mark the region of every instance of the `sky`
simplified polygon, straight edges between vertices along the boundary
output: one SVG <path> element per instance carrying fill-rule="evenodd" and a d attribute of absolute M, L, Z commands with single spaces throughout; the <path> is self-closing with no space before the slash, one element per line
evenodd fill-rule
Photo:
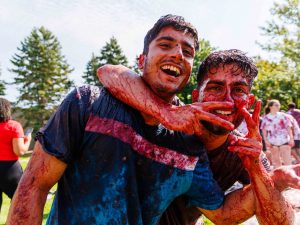
<path fill-rule="evenodd" d="M 262 35 L 260 27 L 265 26 L 267 21 L 272 20 L 270 10 L 275 0 L 155 0 L 65 0 L 0 0 L 0 62 L 1 74 L 0 79 L 11 83 L 16 75 L 8 71 L 12 66 L 10 60 L 14 54 L 18 53 L 17 48 L 21 46 L 21 41 L 28 37 L 33 28 L 43 26 L 52 32 L 58 39 L 62 47 L 62 53 L 70 65 L 74 70 L 70 77 L 78 85 L 83 84 L 82 75 L 85 70 L 86 64 L 90 60 L 92 53 L 99 54 L 100 50 L 112 36 L 116 37 L 124 53 L 128 57 L 130 65 L 134 63 L 135 57 L 141 53 L 143 46 L 143 39 L 146 33 L 162 15 L 171 14 L 181 15 L 196 27 L 200 37 L 210 41 L 211 45 L 220 49 L 236 48 L 247 52 L 249 56 L 261 55 L 268 59 L 268 54 L 257 45 L 256 41 L 263 42 L 267 40 Z M 12 85 L 7 87 L 5 97 L 11 101 L 15 101 L 18 95 L 16 87 Z"/>

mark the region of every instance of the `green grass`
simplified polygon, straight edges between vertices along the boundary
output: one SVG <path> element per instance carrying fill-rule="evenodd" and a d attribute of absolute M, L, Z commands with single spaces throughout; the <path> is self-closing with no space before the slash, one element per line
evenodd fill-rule
<path fill-rule="evenodd" d="M 10 204 L 10 200 L 4 193 L 3 195 L 3 201 L 0 216 L 0 225 L 5 225 L 6 220 L 8 213 Z M 47 200 L 44 208 L 43 223 L 44 224 L 45 224 L 47 217 L 50 211 L 51 206 L 53 199 L 53 195 L 52 198 L 48 199 Z M 22 166 L 23 169 L 25 169 L 30 158 L 30 155 L 27 155 L 20 158 L 20 162 Z M 51 192 L 54 192 L 56 189 L 56 184 L 51 190 Z"/>

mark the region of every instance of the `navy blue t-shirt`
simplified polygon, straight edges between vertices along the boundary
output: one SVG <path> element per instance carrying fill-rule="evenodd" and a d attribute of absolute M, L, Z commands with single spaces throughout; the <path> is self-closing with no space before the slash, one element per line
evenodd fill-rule
<path fill-rule="evenodd" d="M 139 112 L 112 97 L 106 90 L 95 87 L 84 86 L 76 89 L 68 95 L 57 111 L 50 119 L 45 127 L 41 129 L 37 136 L 38 141 L 42 144 L 44 151 L 67 163 L 67 169 L 59 181 L 57 191 L 47 224 L 131 224 L 135 225 L 146 224 L 157 224 L 160 217 L 172 200 L 183 193 L 188 196 L 189 204 L 208 209 L 216 209 L 223 203 L 223 193 L 214 180 L 210 171 L 206 152 L 202 145 L 195 137 L 168 130 L 161 126 L 150 126 L 145 124 L 143 119 Z"/>

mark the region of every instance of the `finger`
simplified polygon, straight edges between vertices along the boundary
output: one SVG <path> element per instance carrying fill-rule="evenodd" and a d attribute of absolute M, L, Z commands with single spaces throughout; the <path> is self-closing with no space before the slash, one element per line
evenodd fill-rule
<path fill-rule="evenodd" d="M 234 129 L 234 125 L 228 121 L 225 120 L 211 113 L 206 112 L 202 111 L 203 112 L 197 112 L 195 115 L 198 120 L 203 120 L 211 123 L 215 125 L 223 127 L 228 130 L 230 131 Z"/>
<path fill-rule="evenodd" d="M 258 149 L 261 151 L 262 149 L 262 143 L 254 139 L 246 138 L 247 139 L 243 138 L 239 138 L 237 139 L 233 142 L 234 141 L 230 142 L 232 147 L 233 146 L 238 146 L 251 148 Z"/>
<path fill-rule="evenodd" d="M 240 109 L 239 110 L 243 116 L 247 125 L 247 127 L 249 131 L 253 129 L 253 127 L 257 126 L 256 122 L 255 124 L 250 113 L 244 108 L 242 108 Z"/>
<path fill-rule="evenodd" d="M 258 149 L 251 148 L 238 146 L 230 146 L 229 145 L 228 150 L 232 152 L 236 152 L 237 153 L 245 156 L 254 157 L 256 158 L 260 156 L 261 151 Z"/>
<path fill-rule="evenodd" d="M 253 121 L 257 124 L 259 124 L 260 114 L 261 108 L 261 104 L 262 104 L 261 100 L 257 100 L 255 104 L 254 110 L 252 116 Z"/>
<path fill-rule="evenodd" d="M 199 120 L 195 118 L 194 120 L 193 118 L 193 124 L 192 124 L 193 126 L 194 134 L 199 137 L 200 136 L 201 136 L 203 128 Z"/>

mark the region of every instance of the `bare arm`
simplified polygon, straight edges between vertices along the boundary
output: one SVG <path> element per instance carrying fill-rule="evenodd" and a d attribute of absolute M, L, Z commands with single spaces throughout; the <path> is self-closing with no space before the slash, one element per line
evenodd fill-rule
<path fill-rule="evenodd" d="M 29 135 L 24 137 L 25 138 L 13 138 L 12 142 L 13 148 L 14 153 L 18 156 L 21 156 L 25 154 L 28 150 L 30 144 L 31 138 L 31 132 Z"/>
<path fill-rule="evenodd" d="M 276 188 L 273 181 L 262 164 L 259 158 L 262 147 L 260 134 L 258 129 L 259 119 L 259 113 L 261 104 L 259 101 L 256 105 L 252 118 L 245 108 L 240 109 L 247 123 L 249 134 L 244 138 L 236 138 L 231 141 L 231 145 L 228 149 L 237 153 L 242 160 L 245 167 L 250 175 L 252 191 L 246 190 L 232 192 L 232 195 L 225 199 L 224 205 L 219 209 L 212 212 L 203 212 L 210 218 L 216 222 L 216 224 L 235 224 L 247 219 L 250 215 L 255 213 L 260 224 L 267 225 L 291 225 L 294 221 L 294 212 L 291 206 Z M 236 198 L 237 202 L 232 201 L 232 198 Z"/>
<path fill-rule="evenodd" d="M 42 224 L 43 210 L 48 192 L 52 186 L 56 183 L 62 175 L 66 168 L 66 164 L 54 157 L 50 155 L 43 151 L 42 147 L 38 141 L 34 147 L 34 151 L 27 167 L 15 193 L 11 204 L 7 221 L 6 225 L 13 225 L 18 224 L 27 225 L 38 225 Z"/>
<path fill-rule="evenodd" d="M 233 130 L 233 125 L 230 123 L 208 112 L 216 108 L 231 108 L 233 103 L 215 102 L 192 104 L 184 106 L 175 106 L 161 99 L 153 93 L 140 76 L 139 76 L 124 66 L 118 65 L 107 65 L 99 68 L 97 72 L 98 77 L 103 85 L 117 98 L 145 114 L 149 115 L 157 120 L 169 129 L 173 130 L 182 131 L 189 134 L 196 134 L 200 135 L 203 129 L 201 123 L 198 121 L 203 120 L 212 122 L 217 125 L 222 126 L 229 130 Z"/>

